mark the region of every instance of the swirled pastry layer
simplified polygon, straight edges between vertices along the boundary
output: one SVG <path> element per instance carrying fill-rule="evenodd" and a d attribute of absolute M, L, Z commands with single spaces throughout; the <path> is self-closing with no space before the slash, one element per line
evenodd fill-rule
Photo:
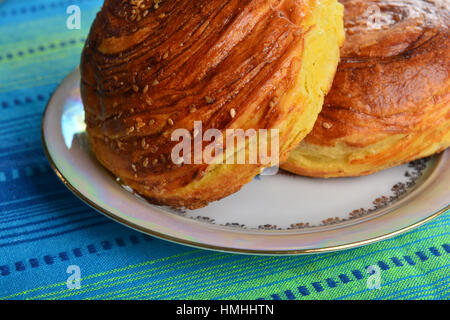
<path fill-rule="evenodd" d="M 330 93 L 326 96 L 324 106 L 312 131 L 291 154 L 288 160 L 281 167 L 296 174 L 318 177 L 357 176 L 368 174 L 442 151 L 450 146 L 450 2 L 446 0 L 423 1 L 419 0 L 384 1 L 378 0 L 341 0 L 345 7 L 344 18 L 347 36 L 345 45 L 341 51 L 341 61 Z"/>
<path fill-rule="evenodd" d="M 86 117 L 87 129 L 92 149 L 102 165 L 140 194 L 157 203 L 176 207 L 197 208 L 237 191 L 268 165 L 259 163 L 234 164 L 173 163 L 170 153 L 178 142 L 171 141 L 172 133 L 177 129 L 187 129 L 194 137 L 194 121 L 201 121 L 203 131 L 213 128 L 225 133 L 226 129 L 279 129 L 279 157 L 283 160 L 311 129 L 321 108 L 324 93 L 330 87 L 339 59 L 339 47 L 343 41 L 343 7 L 335 0 L 210 0 L 201 1 L 173 0 L 156 1 L 134 0 L 106 0 L 91 29 L 82 57 L 81 67 L 82 77 L 81 88 Z M 249 151 L 247 143 L 233 154 Z"/>

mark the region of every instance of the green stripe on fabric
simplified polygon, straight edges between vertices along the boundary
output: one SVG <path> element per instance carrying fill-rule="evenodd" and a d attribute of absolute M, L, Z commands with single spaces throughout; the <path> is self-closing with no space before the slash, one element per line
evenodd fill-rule
<path fill-rule="evenodd" d="M 154 264 L 160 262 L 167 261 L 172 259 L 179 258 L 196 253 L 200 252 L 200 250 L 193 250 L 171 256 L 153 260 L 144 262 L 137 264 L 109 270 L 104 272 L 99 273 L 82 278 L 82 281 L 93 279 L 100 277 L 117 273 L 145 266 Z M 59 282 L 56 283 L 27 290 L 3 297 L 0 297 L 0 300 L 6 299 L 15 298 L 19 296 L 24 295 L 41 290 L 43 290 L 60 287 L 62 286 L 66 287 L 66 282 Z"/>

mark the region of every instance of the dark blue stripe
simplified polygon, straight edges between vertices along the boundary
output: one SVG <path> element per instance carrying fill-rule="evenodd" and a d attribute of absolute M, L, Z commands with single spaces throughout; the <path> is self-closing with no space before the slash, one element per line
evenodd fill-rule
<path fill-rule="evenodd" d="M 329 278 L 328 278 L 324 281 L 326 281 L 328 286 L 331 288 L 335 288 L 337 285 L 337 284 L 333 279 Z"/>
<path fill-rule="evenodd" d="M 396 257 L 392 257 L 391 259 L 396 266 L 401 266 L 399 267 L 403 266 L 403 263 Z"/>
<path fill-rule="evenodd" d="M 6 17 L 8 14 L 14 16 L 21 14 L 27 14 L 31 13 L 33 14 L 50 9 L 55 9 L 58 7 L 65 7 L 75 2 L 72 0 L 65 0 L 67 1 L 51 2 L 48 4 L 43 3 L 38 5 L 36 4 L 31 5 L 26 7 L 14 8 L 8 10 L 10 11 L 1 11 L 0 14 L 1 16 Z M 94 2 L 91 0 L 76 0 L 77 4 L 81 3 L 80 2 L 90 1 Z M 96 0 L 93 1 L 101 3 L 100 2 Z"/>
<path fill-rule="evenodd" d="M 44 262 L 49 265 L 53 264 L 54 262 L 54 257 L 51 255 L 48 255 L 44 256 Z"/>
<path fill-rule="evenodd" d="M 110 250 L 112 248 L 112 244 L 108 241 L 102 241 L 101 244 L 103 249 L 106 250 Z"/>
<path fill-rule="evenodd" d="M 15 267 L 16 271 L 23 271 L 25 270 L 25 266 L 23 262 L 20 261 L 15 263 Z"/>
<path fill-rule="evenodd" d="M 43 51 L 49 49 L 63 48 L 66 47 L 66 44 L 74 45 L 78 43 L 83 43 L 83 45 L 86 41 L 86 38 L 82 37 L 84 38 L 71 39 L 67 41 L 69 42 L 59 42 L 58 44 L 52 43 L 47 44 L 46 46 L 42 45 L 38 45 L 37 50 L 34 48 L 27 49 L 28 55 L 31 55 L 38 51 Z M 13 59 L 14 58 L 18 55 L 18 56 L 23 56 L 23 52 L 21 50 L 22 54 L 22 55 L 19 54 L 19 52 L 14 53 L 10 52 L 6 53 L 6 57 L 9 59 Z M 21 105 L 22 101 L 17 100 L 19 101 L 14 101 L 15 106 L 16 105 Z"/>
<path fill-rule="evenodd" d="M 97 251 L 94 245 L 90 244 L 92 245 L 89 245 L 87 246 L 88 252 L 92 254 L 97 252 Z"/>
<path fill-rule="evenodd" d="M 321 284 L 319 283 L 321 282 L 313 282 L 312 285 L 317 292 L 320 292 L 324 290 Z"/>
<path fill-rule="evenodd" d="M 51 226 L 41 228 L 32 230 L 9 234 L 8 235 L 0 236 L 0 239 L 3 239 L 12 238 L 35 233 L 52 230 L 57 228 L 74 224 L 78 222 L 80 222 L 88 220 L 102 218 L 100 219 L 105 219 L 103 216 L 99 215 L 94 215 L 96 216 L 91 216 L 84 218 L 76 219 L 69 222 L 59 224 Z"/>
<path fill-rule="evenodd" d="M 131 243 L 134 245 L 139 243 L 140 242 L 138 238 L 136 237 L 138 236 L 132 235 L 131 234 L 130 239 Z"/>
<path fill-rule="evenodd" d="M 57 214 L 59 218 L 64 216 L 62 215 L 58 215 L 62 212 L 67 212 L 67 214 L 73 213 L 75 210 L 79 210 L 75 212 L 81 214 L 92 212 L 93 210 L 86 206 L 84 206 L 82 202 L 78 200 L 70 205 L 59 206 L 55 207 L 46 207 L 44 206 L 41 208 L 33 210 L 30 210 L 30 212 L 19 213 L 13 216 L 15 218 L 8 218 L 0 219 L 0 224 L 6 224 L 11 222 L 27 220 L 36 217 L 41 217 L 44 215 L 52 215 Z"/>
<path fill-rule="evenodd" d="M 82 252 L 80 248 L 77 248 L 73 249 L 74 256 L 77 257 L 81 257 L 83 255 Z"/>
<path fill-rule="evenodd" d="M 295 300 L 295 297 L 293 293 L 291 292 L 293 291 L 287 290 L 285 292 L 286 297 L 290 300 Z"/>
<path fill-rule="evenodd" d="M 39 262 L 36 258 L 33 258 L 29 259 L 29 262 L 32 268 L 33 268 L 39 267 Z"/>
<path fill-rule="evenodd" d="M 67 252 L 60 252 L 62 253 L 58 253 L 60 254 L 58 255 L 61 260 L 61 261 L 65 261 L 69 260 L 69 256 L 68 256 Z"/>
<path fill-rule="evenodd" d="M 0 275 L 5 276 L 10 274 L 10 271 L 8 266 L 6 265 L 2 265 L 4 266 L 0 266 Z"/>
<path fill-rule="evenodd" d="M 13 124 L 18 125 L 26 124 L 25 125 L 31 124 L 35 126 L 37 125 L 35 121 L 33 120 L 39 120 L 42 116 L 42 112 L 38 112 L 34 113 L 28 113 L 25 119 L 23 116 L 14 117 L 6 119 L 5 118 L 5 122 L 1 123 L 0 124 L 0 129 L 5 128 L 11 128 L 12 123 Z M 29 97 L 25 100 L 29 101 Z"/>
<path fill-rule="evenodd" d="M 419 251 L 417 251 L 416 254 L 419 258 L 421 261 L 425 261 L 428 260 L 428 256 L 426 256 L 423 252 Z"/>
<path fill-rule="evenodd" d="M 120 247 L 122 247 L 126 245 L 123 239 L 121 238 L 116 238 L 115 240 L 116 244 Z"/>
<path fill-rule="evenodd" d="M 0 203 L 0 211 L 6 212 L 10 213 L 16 210 L 27 210 L 31 206 L 41 205 L 50 202 L 50 203 L 56 200 L 62 200 L 66 199 L 68 201 L 75 199 L 77 199 L 70 191 L 66 189 L 62 189 L 58 188 L 58 189 L 49 193 L 45 194 L 28 195 L 28 196 L 21 198 L 16 197 L 14 201 L 5 201 L 2 203 Z M 58 181 L 56 177 L 52 181 Z M 78 200 L 81 205 L 82 202 Z"/>
<path fill-rule="evenodd" d="M 84 215 L 89 213 L 92 214 L 93 212 L 92 210 L 86 211 L 86 208 L 83 208 L 83 210 L 70 213 L 62 215 L 55 216 L 47 219 L 29 222 L 24 224 L 20 224 L 12 226 L 1 228 L 0 227 L 0 232 L 8 230 L 18 229 L 23 227 L 32 226 L 39 224 L 45 223 L 58 220 L 63 218 L 72 216 L 77 215 Z M 17 218 L 19 219 L 13 219 L 6 222 L 10 222 L 21 220 L 24 220 L 22 219 Z M 36 215 L 42 216 L 42 213 L 38 214 Z M 0 223 L 6 223 L 3 221 L 1 221 Z M 29 218 L 31 217 L 26 217 Z"/>
<path fill-rule="evenodd" d="M 44 261 L 48 266 L 54 263 L 57 256 L 62 261 L 66 261 L 70 260 L 70 256 L 68 255 L 67 251 L 63 251 L 56 256 L 49 254 L 44 256 Z M 81 248 L 75 248 L 71 250 L 74 254 L 74 258 L 82 257 L 83 253 Z M 26 269 L 26 267 L 21 261 L 14 263 L 16 271 L 22 271 Z M 34 258 L 27 259 L 33 268 L 39 267 L 39 263 L 38 259 Z M 97 251 L 92 243 L 87 246 L 89 254 L 95 254 Z M 111 249 L 110 242 L 108 241 L 103 241 L 101 242 L 104 246 L 103 250 L 107 250 Z M 3 266 L 5 276 L 9 271 L 9 267 L 7 265 Z M 123 245 L 126 245 L 125 241 Z M 122 238 L 116 238 L 121 239 Z"/>
<path fill-rule="evenodd" d="M 437 257 L 441 256 L 441 253 L 437 250 L 438 249 L 434 247 L 430 247 L 429 250 L 433 255 Z"/>
<path fill-rule="evenodd" d="M 97 223 L 89 224 L 91 225 L 86 225 L 76 228 L 63 231 L 47 235 L 24 240 L 20 240 L 12 242 L 4 243 L 0 243 L 0 247 L 5 247 L 12 246 L 20 244 L 32 242 L 45 239 L 53 238 L 62 235 L 85 229 L 102 225 L 107 224 L 113 222 L 110 220 L 106 220 L 108 221 L 102 221 Z"/>
<path fill-rule="evenodd" d="M 382 270 L 387 270 L 391 268 L 385 263 L 386 262 L 381 261 L 380 262 L 379 260 L 378 265 Z"/>
<path fill-rule="evenodd" d="M 303 296 L 306 296 L 310 294 L 309 290 L 304 286 L 299 286 L 298 289 L 299 293 Z"/>
<path fill-rule="evenodd" d="M 416 264 L 412 259 L 411 257 L 406 255 L 406 256 L 403 257 L 406 262 L 410 265 L 412 265 L 412 266 Z"/>
<path fill-rule="evenodd" d="M 341 281 L 345 284 L 351 281 L 348 276 L 344 274 L 341 274 L 338 276 Z"/>
<path fill-rule="evenodd" d="M 363 277 L 362 273 L 358 270 L 353 270 L 352 273 L 355 277 L 355 278 L 359 280 L 362 279 L 363 279 Z"/>

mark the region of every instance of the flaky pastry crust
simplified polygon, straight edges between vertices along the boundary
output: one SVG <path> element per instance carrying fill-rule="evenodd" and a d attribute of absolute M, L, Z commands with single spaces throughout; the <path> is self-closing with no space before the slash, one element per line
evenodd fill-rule
<path fill-rule="evenodd" d="M 378 0 L 341 0 L 345 7 L 346 42 L 341 52 L 341 61 L 330 93 L 326 96 L 324 106 L 312 131 L 291 154 L 288 160 L 281 167 L 296 174 L 317 177 L 333 177 L 366 175 L 439 152 L 450 146 L 450 2 L 446 0 L 425 1 L 417 0 L 382 1 Z"/>
<path fill-rule="evenodd" d="M 93 24 L 82 55 L 81 68 L 82 77 L 81 90 L 90 145 L 98 160 L 110 171 L 137 192 L 157 204 L 194 209 L 235 192 L 267 166 L 263 164 L 178 164 L 171 162 L 171 151 L 177 142 L 170 141 L 172 132 L 177 129 L 187 129 L 194 135 L 194 121 L 202 121 L 203 132 L 210 128 L 220 129 L 223 133 L 226 129 L 279 129 L 280 159 L 285 159 L 291 151 L 311 129 L 321 108 L 324 93 L 330 87 L 339 58 L 339 46 L 343 41 L 343 7 L 334 0 L 207 0 L 203 1 L 169 0 L 160 1 L 140 0 L 106 0 Z"/>

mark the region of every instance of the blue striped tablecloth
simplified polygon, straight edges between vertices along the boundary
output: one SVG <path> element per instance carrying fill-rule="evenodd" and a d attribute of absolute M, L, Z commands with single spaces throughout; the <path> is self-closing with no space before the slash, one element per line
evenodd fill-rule
<path fill-rule="evenodd" d="M 40 123 L 43 110 L 51 94 L 63 78 L 78 65 L 80 53 L 90 25 L 101 4 L 98 0 L 71 1 L 45 0 L 6 0 L 0 3 L 0 295 L 0 299 L 181 299 L 396 299 L 447 299 L 450 294 L 449 256 L 450 248 L 449 226 L 450 218 L 449 212 L 409 233 L 373 245 L 341 252 L 308 256 L 282 257 L 268 257 L 237 255 L 213 252 L 182 246 L 146 236 L 115 223 L 88 207 L 67 190 L 51 170 L 44 155 L 40 138 Z M 74 4 L 81 8 L 81 29 L 68 30 L 66 26 L 67 7 Z M 78 266 L 81 273 L 80 289 L 67 288 L 68 266 Z M 367 265 L 378 265 L 381 270 L 379 289 L 369 289 Z"/>

